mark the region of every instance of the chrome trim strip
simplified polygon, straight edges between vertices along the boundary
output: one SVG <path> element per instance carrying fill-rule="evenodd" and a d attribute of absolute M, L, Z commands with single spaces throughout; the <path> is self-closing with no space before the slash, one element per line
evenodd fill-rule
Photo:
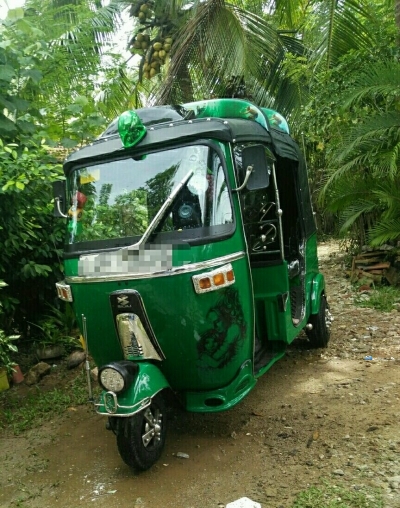
<path fill-rule="evenodd" d="M 283 227 L 282 220 L 282 211 L 280 207 L 279 190 L 277 184 L 277 182 L 275 164 L 273 162 L 272 167 L 272 172 L 275 192 L 276 208 L 278 218 L 279 234 L 279 241 L 280 249 L 281 259 L 283 262 L 285 258 L 284 253 Z"/>
<path fill-rule="evenodd" d="M 242 251 L 210 260 L 187 264 L 179 267 L 174 267 L 169 270 L 157 272 L 141 273 L 134 273 L 116 274 L 100 276 L 74 276 L 66 277 L 65 281 L 69 283 L 103 282 L 113 281 L 146 279 L 160 277 L 178 275 L 184 273 L 190 273 L 199 270 L 215 267 L 221 264 L 225 264 L 243 258 L 247 254 L 243 251 Z"/>

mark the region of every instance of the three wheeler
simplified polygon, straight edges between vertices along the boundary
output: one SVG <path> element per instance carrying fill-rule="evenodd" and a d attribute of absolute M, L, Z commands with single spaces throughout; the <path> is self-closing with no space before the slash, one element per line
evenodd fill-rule
<path fill-rule="evenodd" d="M 88 352 L 98 367 L 98 380 L 103 392 L 93 402 L 98 413 L 108 418 L 107 426 L 115 432 L 118 449 L 123 461 L 137 470 L 147 470 L 161 457 L 166 437 L 167 421 L 165 390 L 172 391 L 189 412 L 215 412 L 230 409 L 242 400 L 275 362 L 283 356 L 288 345 L 304 330 L 312 347 L 327 347 L 331 323 L 323 277 L 318 268 L 316 230 L 304 160 L 284 118 L 278 112 L 238 99 L 213 99 L 173 106 L 157 106 L 125 112 L 94 142 L 69 156 L 64 163 L 65 179 L 54 186 L 55 214 L 66 219 L 64 258 L 65 280 L 56 284 L 59 298 L 73 305 Z"/>

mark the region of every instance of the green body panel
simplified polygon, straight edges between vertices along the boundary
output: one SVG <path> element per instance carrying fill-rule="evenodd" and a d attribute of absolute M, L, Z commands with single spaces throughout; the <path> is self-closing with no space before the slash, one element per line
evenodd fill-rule
<path fill-rule="evenodd" d="M 307 265 L 306 292 L 308 296 L 307 302 L 309 306 L 307 309 L 307 315 L 318 313 L 320 305 L 321 296 L 325 289 L 325 280 L 323 274 L 319 273 L 317 250 L 317 241 L 315 233 L 308 241 L 306 245 L 306 261 Z"/>
<path fill-rule="evenodd" d="M 239 371 L 236 376 L 229 385 L 214 390 L 204 391 L 189 391 L 185 392 L 185 406 L 187 410 L 194 412 L 215 412 L 230 409 L 242 400 L 252 389 L 256 383 L 256 379 L 253 374 L 253 367 L 250 359 L 241 366 Z"/>
<path fill-rule="evenodd" d="M 313 280 L 311 291 L 311 305 L 310 314 L 317 314 L 319 311 L 321 299 L 321 296 L 325 289 L 325 283 L 324 278 L 322 274 L 317 274 Z"/>
<path fill-rule="evenodd" d="M 146 401 L 160 391 L 169 387 L 167 380 L 156 366 L 148 363 L 143 362 L 139 364 L 139 371 L 132 385 L 124 392 L 118 395 L 118 410 L 111 416 L 126 416 L 137 410 L 140 410 Z M 96 410 L 100 413 L 110 416 L 106 409 L 105 403 L 106 391 L 100 395 L 100 400 Z"/>
<path fill-rule="evenodd" d="M 294 340 L 307 322 L 309 314 L 317 312 L 319 307 L 319 298 L 324 282 L 323 276 L 318 271 L 317 246 L 316 235 L 312 235 L 307 241 L 305 247 L 305 264 L 306 268 L 305 279 L 305 310 L 304 317 L 295 327 L 292 321 L 291 306 L 289 295 L 291 286 L 299 283 L 298 277 L 291 282 L 288 277 L 288 268 L 285 260 L 278 264 L 252 269 L 252 274 L 256 315 L 256 332 L 261 339 L 271 341 L 282 341 L 288 344 Z M 313 300 L 315 292 L 319 294 L 314 297 L 318 300 L 317 305 Z"/>
<path fill-rule="evenodd" d="M 318 273 L 319 269 L 318 266 L 317 243 L 317 238 L 315 233 L 310 236 L 307 240 L 305 247 L 306 264 L 307 268 L 307 272 L 314 273 Z"/>
<path fill-rule="evenodd" d="M 238 99 L 212 99 L 212 100 L 192 102 L 193 103 L 186 103 L 184 106 L 186 110 L 190 110 L 194 112 L 196 118 L 206 118 L 210 117 L 221 118 L 242 118 L 254 120 L 268 130 L 268 126 L 263 111 L 249 101 Z"/>
<path fill-rule="evenodd" d="M 281 264 L 252 269 L 253 285 L 257 319 L 256 325 L 258 335 L 261 339 L 266 338 L 269 340 L 283 341 L 288 342 L 288 329 L 291 325 L 290 306 L 286 305 L 286 311 L 279 308 L 279 295 L 287 294 L 289 290 L 287 263 L 284 260 Z"/>
<path fill-rule="evenodd" d="M 91 354 L 98 365 L 123 359 L 122 351 L 113 322 L 109 296 L 112 291 L 124 289 L 136 289 L 141 295 L 154 333 L 166 358 L 160 364 L 160 368 L 174 390 L 195 389 L 200 386 L 206 390 L 226 385 L 232 381 L 243 362 L 251 356 L 252 348 L 252 302 L 249 286 L 248 268 L 246 257 L 232 263 L 236 281 L 233 286 L 202 294 L 195 294 L 191 275 L 208 272 L 207 270 L 156 278 L 117 282 L 88 283 L 71 285 L 75 306 L 86 318 L 88 345 Z M 222 346 L 232 350 L 221 351 L 216 354 L 207 354 L 207 341 L 213 343 L 208 347 L 216 349 L 215 341 L 221 341 L 225 339 Z M 231 304 L 231 324 L 224 313 L 221 319 L 221 312 Z"/>

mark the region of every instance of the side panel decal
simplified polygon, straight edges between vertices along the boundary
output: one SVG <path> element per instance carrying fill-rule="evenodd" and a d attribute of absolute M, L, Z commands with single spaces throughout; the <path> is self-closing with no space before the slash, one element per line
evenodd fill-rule
<path fill-rule="evenodd" d="M 199 356 L 199 366 L 205 369 L 222 368 L 228 364 L 233 359 L 246 336 L 246 324 L 242 307 L 240 302 L 238 289 L 229 286 L 223 293 L 215 305 L 211 307 L 207 313 L 207 321 L 211 327 L 201 334 L 197 347 Z"/>

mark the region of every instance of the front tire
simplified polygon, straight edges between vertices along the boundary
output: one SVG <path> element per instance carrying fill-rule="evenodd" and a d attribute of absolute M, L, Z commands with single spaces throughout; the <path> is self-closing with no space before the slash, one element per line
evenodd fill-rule
<path fill-rule="evenodd" d="M 167 421 L 165 404 L 161 395 L 158 395 L 152 399 L 151 405 L 142 411 L 130 417 L 122 419 L 120 427 L 117 436 L 117 444 L 118 450 L 124 462 L 136 470 L 141 471 L 149 469 L 161 456 L 165 443 L 167 427 Z"/>
<path fill-rule="evenodd" d="M 306 333 L 308 337 L 311 347 L 316 348 L 326 348 L 328 344 L 330 338 L 331 316 L 329 310 L 327 301 L 326 297 L 323 293 L 321 296 L 320 307 L 318 313 L 310 315 L 309 322 L 312 326 L 311 330 L 306 329 Z"/>

